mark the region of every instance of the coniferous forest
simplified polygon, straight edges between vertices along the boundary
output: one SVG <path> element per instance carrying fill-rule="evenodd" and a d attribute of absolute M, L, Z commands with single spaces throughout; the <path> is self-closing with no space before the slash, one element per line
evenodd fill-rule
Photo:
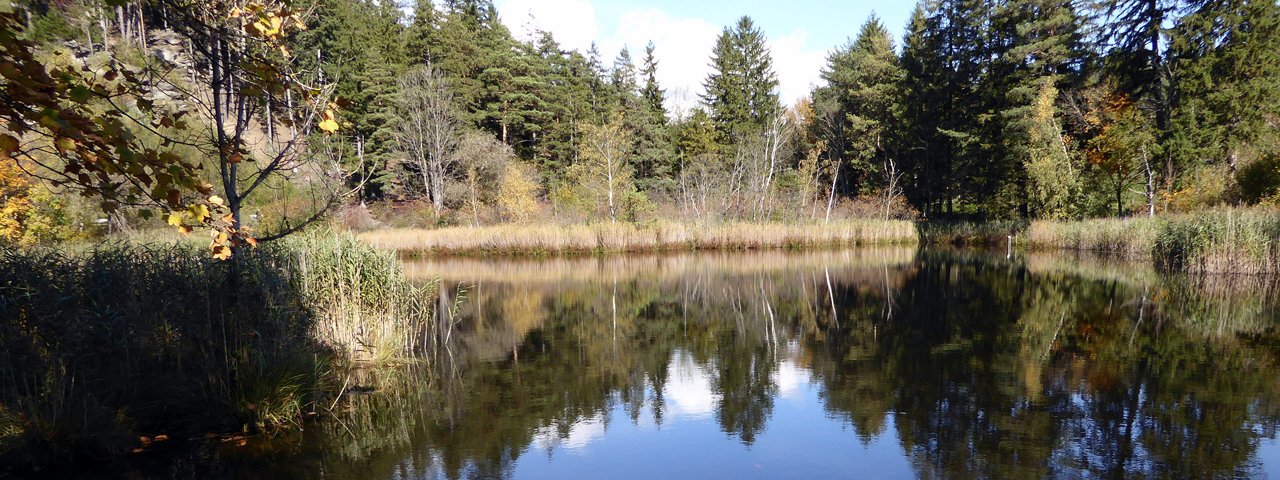
<path fill-rule="evenodd" d="M 299 51 L 315 51 L 341 96 L 355 105 L 345 118 L 363 155 L 346 167 L 365 200 L 430 199 L 433 204 L 465 212 L 471 202 L 500 208 L 519 201 L 492 190 L 469 198 L 464 185 L 478 175 L 486 186 L 535 181 L 538 200 L 567 215 L 644 217 L 654 210 L 708 218 L 804 218 L 844 205 L 868 216 L 882 203 L 891 216 L 1067 219 L 1194 210 L 1220 205 L 1269 203 L 1279 188 L 1276 134 L 1280 111 L 1280 8 L 1272 1 L 1098 1 L 920 1 L 908 25 L 884 25 L 879 19 L 849 19 L 850 43 L 833 47 L 822 73 L 823 84 L 794 106 L 779 103 L 777 78 L 764 33 L 747 17 L 725 28 L 708 58 L 713 68 L 697 107 L 683 113 L 668 110 L 654 72 L 662 67 L 651 46 L 643 52 L 564 51 L 549 33 L 539 31 L 532 42 L 516 41 L 488 2 L 421 3 L 409 17 L 389 6 L 357 1 L 319 2 L 325 14 L 299 40 Z M 419 68 L 437 72 L 457 113 L 457 157 L 432 175 L 430 155 L 406 155 L 395 122 L 410 105 L 396 102 L 416 86 L 399 81 Z M 508 161 L 468 158 L 478 141 L 511 153 Z M 504 211 L 519 217 L 519 206 Z M 518 171 L 531 178 L 510 179 Z"/>
<path fill-rule="evenodd" d="M 304 0 L 289 12 L 297 27 L 274 38 L 287 66 L 335 107 L 321 112 L 334 128 L 297 130 L 307 117 L 302 98 L 267 98 L 254 89 L 240 92 L 261 105 L 245 111 L 236 156 L 261 164 L 281 159 L 261 138 L 295 149 L 280 166 L 315 165 L 308 175 L 260 175 L 273 191 L 221 197 L 248 211 L 259 232 L 288 231 L 320 210 L 355 227 L 475 225 L 554 219 L 558 223 L 671 219 L 706 221 L 788 221 L 856 217 L 912 219 L 1058 220 L 1187 212 L 1224 205 L 1273 204 L 1280 189 L 1280 6 L 1268 1 L 920 1 L 906 25 L 886 25 L 877 18 L 848 19 L 850 41 L 831 50 L 818 87 L 794 105 L 782 104 L 766 33 L 747 16 L 724 28 L 707 58 L 711 68 L 695 107 L 675 107 L 656 73 L 664 67 L 652 43 L 642 51 L 567 50 L 548 32 L 513 35 L 490 0 L 462 0 L 405 5 L 377 0 Z M 157 56 L 169 64 L 168 98 L 209 91 L 212 62 L 191 48 L 201 35 L 175 18 L 173 2 L 32 0 L 18 3 L 18 22 L 40 61 L 129 62 L 155 70 Z M 5 187 L 13 192 L 4 238 L 15 244 L 85 234 L 73 225 L 101 216 L 78 200 L 40 201 L 52 195 L 30 184 L 104 191 L 75 177 L 47 182 L 35 162 L 59 170 L 57 162 L 35 161 L 7 173 Z M 160 194 L 158 203 L 111 201 L 110 226 L 145 227 L 151 213 L 114 206 L 181 206 Z M 196 167 L 219 155 L 182 153 Z M 125 131 L 145 130 L 123 121 Z"/>

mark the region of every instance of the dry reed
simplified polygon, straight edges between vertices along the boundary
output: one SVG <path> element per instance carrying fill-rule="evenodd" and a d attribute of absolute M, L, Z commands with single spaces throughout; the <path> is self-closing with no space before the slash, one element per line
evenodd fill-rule
<path fill-rule="evenodd" d="M 406 253 L 463 255 L 470 254 L 546 254 L 640 252 L 702 250 L 748 250 L 865 245 L 914 244 L 917 240 L 916 227 L 909 221 L 845 220 L 826 224 L 733 223 L 706 225 L 686 223 L 660 223 L 649 226 L 626 224 L 538 225 L 505 225 L 481 227 L 458 227 L 429 230 L 421 229 L 382 230 L 362 233 L 359 238 L 374 247 Z"/>

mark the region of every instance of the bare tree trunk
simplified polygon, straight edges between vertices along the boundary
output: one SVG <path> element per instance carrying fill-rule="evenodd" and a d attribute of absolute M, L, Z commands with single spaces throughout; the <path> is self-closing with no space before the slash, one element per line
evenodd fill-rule
<path fill-rule="evenodd" d="M 1156 211 L 1156 183 L 1154 170 L 1149 156 L 1144 146 L 1142 150 L 1146 175 L 1146 192 L 1148 212 L 1149 217 L 1154 218 Z"/>
<path fill-rule="evenodd" d="M 834 203 L 834 196 L 839 176 L 841 166 L 841 162 L 837 160 L 834 173 L 833 173 L 831 186 L 828 201 L 824 223 L 829 223 L 832 210 Z"/>
<path fill-rule="evenodd" d="M 616 212 L 615 201 L 614 172 L 613 157 L 612 153 L 605 153 L 606 164 L 608 185 L 608 205 L 611 224 L 616 224 Z"/>

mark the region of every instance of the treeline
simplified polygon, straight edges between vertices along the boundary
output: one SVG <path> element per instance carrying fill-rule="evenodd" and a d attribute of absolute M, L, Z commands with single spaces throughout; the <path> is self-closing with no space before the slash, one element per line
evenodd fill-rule
<path fill-rule="evenodd" d="M 989 218 L 1061 218 L 1193 210 L 1217 204 L 1273 201 L 1280 183 L 1277 137 L 1280 104 L 1280 6 L 1270 1 L 1193 1 L 1103 0 L 1083 2 L 930 0 L 918 3 L 901 42 L 876 18 L 868 19 L 850 43 L 833 50 L 822 73 L 824 84 L 794 106 L 782 106 L 765 36 L 748 17 L 725 29 L 709 56 L 712 67 L 699 105 L 690 112 L 669 112 L 656 77 L 658 59 L 651 44 L 638 64 L 625 48 L 609 63 L 598 50 L 566 52 L 548 32 L 535 32 L 533 42 L 516 41 L 487 1 L 422 2 L 409 19 L 391 5 L 348 0 L 319 1 L 317 22 L 302 43 L 320 54 L 353 106 L 349 118 L 366 151 L 362 166 L 367 198 L 400 198 L 431 194 L 396 140 L 396 79 L 417 67 L 439 70 L 466 127 L 490 133 L 522 160 L 536 166 L 540 197 L 562 212 L 576 205 L 590 215 L 637 217 L 665 205 L 665 213 L 705 218 L 823 217 L 844 198 L 863 198 L 850 214 L 928 217 L 974 214 Z M 442 172 L 453 180 L 475 178 L 475 166 L 465 161 Z M 487 202 L 472 196 L 453 205 Z"/>
<path fill-rule="evenodd" d="M 474 224 L 532 219 L 644 221 L 651 218 L 787 220 L 840 216 L 914 218 L 952 217 L 1061 219 L 1195 210 L 1213 205 L 1275 203 L 1280 178 L 1280 6 L 1270 1 L 1226 0 L 1000 0 L 921 0 L 899 40 L 877 17 L 868 18 L 849 43 L 832 50 L 815 91 L 793 105 L 783 105 L 765 34 L 747 17 L 725 28 L 708 57 L 712 68 L 697 106 L 686 111 L 674 106 L 657 80 L 660 54 L 651 44 L 641 53 L 566 50 L 545 30 L 520 41 L 501 21 L 492 0 L 419 1 L 410 12 L 387 0 L 304 0 L 297 6 L 309 28 L 289 38 L 296 63 L 320 71 L 317 83 L 334 85 L 343 105 L 341 140 L 332 161 L 361 204 L 420 204 L 431 221 Z M 53 44 L 79 39 L 91 49 L 115 36 L 147 48 L 146 29 L 163 29 L 166 16 L 149 2 L 28 1 L 31 34 Z M 395 224 L 401 211 L 381 218 Z"/>

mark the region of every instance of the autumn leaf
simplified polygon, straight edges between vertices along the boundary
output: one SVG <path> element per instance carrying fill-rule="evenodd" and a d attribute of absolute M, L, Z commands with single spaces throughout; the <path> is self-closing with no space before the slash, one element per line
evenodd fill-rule
<path fill-rule="evenodd" d="M 211 248 L 211 252 L 213 257 L 219 260 L 223 260 L 224 261 L 228 259 L 232 256 L 232 250 L 228 247 L 224 245 L 213 245 Z"/>
<path fill-rule="evenodd" d="M 182 214 L 178 213 L 171 213 L 167 219 L 167 223 L 172 226 L 179 227 L 183 225 L 183 218 Z"/>
<path fill-rule="evenodd" d="M 75 149 L 76 144 L 73 139 L 62 137 L 55 140 L 55 146 L 59 152 L 64 154 Z"/>
<path fill-rule="evenodd" d="M 210 210 L 206 205 L 200 204 L 193 204 L 188 207 L 188 211 L 193 220 L 197 223 L 201 223 L 207 220 L 210 215 Z"/>
<path fill-rule="evenodd" d="M 0 156 L 8 157 L 19 149 L 19 140 L 13 136 L 6 134 L 0 134 Z"/>
<path fill-rule="evenodd" d="M 325 134 L 332 134 L 337 132 L 340 128 L 335 119 L 335 113 L 331 110 L 325 110 L 322 114 L 323 120 L 319 123 L 319 127 Z"/>

